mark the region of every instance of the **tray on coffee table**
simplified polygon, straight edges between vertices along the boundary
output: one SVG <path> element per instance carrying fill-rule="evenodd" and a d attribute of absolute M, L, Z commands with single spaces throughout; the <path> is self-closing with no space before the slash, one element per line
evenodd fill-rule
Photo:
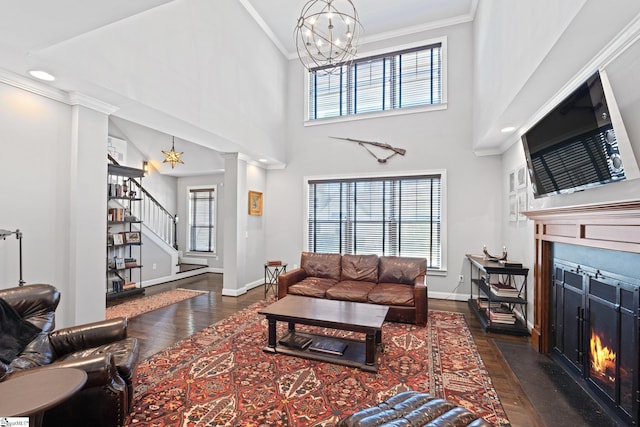
<path fill-rule="evenodd" d="M 368 371 L 377 372 L 377 356 L 383 350 L 382 341 L 382 327 L 389 307 L 380 305 L 314 298 L 292 295 L 287 296 L 260 310 L 259 314 L 265 315 L 268 322 L 268 345 L 262 349 L 266 352 L 287 354 L 321 361 L 356 367 Z M 296 332 L 295 324 L 315 326 L 355 332 L 365 334 L 364 340 L 337 337 L 305 332 Z M 298 336 L 305 336 L 311 339 L 312 343 L 301 348 L 279 344 L 276 334 L 277 321 L 288 322 L 288 333 L 279 339 L 287 341 L 291 334 Z M 344 350 L 335 354 L 323 352 L 312 348 L 319 340 L 346 344 Z"/>

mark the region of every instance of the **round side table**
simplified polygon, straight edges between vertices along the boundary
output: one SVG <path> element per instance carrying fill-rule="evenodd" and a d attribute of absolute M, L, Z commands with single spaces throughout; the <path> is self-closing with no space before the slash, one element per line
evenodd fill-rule
<path fill-rule="evenodd" d="M 0 417 L 16 417 L 29 416 L 29 426 L 41 427 L 42 423 L 44 412 L 69 398 L 83 387 L 87 379 L 87 374 L 83 370 L 72 368 L 51 368 L 35 369 L 31 372 L 16 376 L 0 383 Z"/>

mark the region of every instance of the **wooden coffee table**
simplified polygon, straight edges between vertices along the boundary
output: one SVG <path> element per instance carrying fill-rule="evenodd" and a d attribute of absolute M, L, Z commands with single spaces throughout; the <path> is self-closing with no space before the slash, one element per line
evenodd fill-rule
<path fill-rule="evenodd" d="M 372 372 L 377 372 L 377 355 L 383 350 L 382 339 L 382 326 L 389 308 L 381 305 L 322 299 L 292 295 L 287 296 L 257 312 L 266 316 L 268 323 L 268 345 L 262 349 L 266 352 L 287 354 L 322 361 L 355 367 Z M 347 346 L 342 355 L 327 354 L 313 351 L 308 348 L 299 349 L 279 344 L 276 335 L 276 325 L 278 321 L 288 322 L 288 334 L 307 336 L 313 340 L 327 339 L 344 342 Z M 334 337 L 329 337 L 319 334 L 304 332 L 295 333 L 295 324 L 309 325 L 356 332 L 365 334 L 365 340 Z"/>

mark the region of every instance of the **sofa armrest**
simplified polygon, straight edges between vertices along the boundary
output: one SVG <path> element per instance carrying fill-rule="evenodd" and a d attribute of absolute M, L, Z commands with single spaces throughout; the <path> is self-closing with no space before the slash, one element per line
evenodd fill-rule
<path fill-rule="evenodd" d="M 64 402 L 46 411 L 44 415 L 44 425 L 63 426 L 61 425 L 103 427 L 124 426 L 129 409 L 129 390 L 125 382 L 118 372 L 113 355 L 109 354 L 96 354 L 87 357 L 60 361 L 43 368 L 70 367 L 85 370 L 88 376 L 87 381 L 82 390 Z"/>
<path fill-rule="evenodd" d="M 11 371 L 5 378 L 8 379 L 30 374 L 40 370 L 62 368 L 74 368 L 82 370 L 87 373 L 87 380 L 83 388 L 95 387 L 96 386 L 101 387 L 109 384 L 114 381 L 114 378 L 119 377 L 112 355 L 108 354 L 99 354 L 79 359 L 65 360 L 46 365 L 28 369 Z M 122 381 L 119 378 L 116 382 Z"/>
<path fill-rule="evenodd" d="M 415 279 L 414 286 L 414 291 L 415 315 L 416 316 L 415 321 L 416 325 L 421 326 L 426 326 L 427 322 L 428 314 L 428 291 L 426 283 L 426 275 L 422 275 Z"/>
<path fill-rule="evenodd" d="M 302 268 L 299 268 L 283 273 L 278 276 L 278 299 L 280 299 L 287 295 L 289 286 L 290 286 L 303 280 L 306 276 L 306 271 Z"/>
<path fill-rule="evenodd" d="M 122 317 L 113 319 L 60 329 L 52 332 L 49 336 L 51 344 L 59 357 L 66 354 L 99 346 L 127 338 L 127 328 L 128 322 L 126 318 Z"/>

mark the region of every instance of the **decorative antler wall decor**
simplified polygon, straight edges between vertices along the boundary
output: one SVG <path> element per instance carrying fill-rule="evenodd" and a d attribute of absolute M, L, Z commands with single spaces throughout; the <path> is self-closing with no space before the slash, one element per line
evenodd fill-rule
<path fill-rule="evenodd" d="M 373 156 L 378 162 L 383 164 L 387 162 L 387 160 L 398 154 L 404 156 L 407 150 L 400 148 L 394 147 L 386 143 L 362 140 L 350 138 L 336 137 L 331 137 L 329 138 L 344 140 L 357 143 L 361 146 Z M 383 148 L 383 149 L 392 151 L 393 153 L 388 156 L 383 158 L 379 157 L 366 146 L 368 145 Z"/>
<path fill-rule="evenodd" d="M 486 245 L 484 245 L 483 248 L 483 253 L 484 259 L 492 261 L 503 261 L 507 260 L 508 253 L 507 252 L 506 247 L 503 247 L 503 251 L 501 256 L 500 257 L 489 254 L 487 250 Z"/>

